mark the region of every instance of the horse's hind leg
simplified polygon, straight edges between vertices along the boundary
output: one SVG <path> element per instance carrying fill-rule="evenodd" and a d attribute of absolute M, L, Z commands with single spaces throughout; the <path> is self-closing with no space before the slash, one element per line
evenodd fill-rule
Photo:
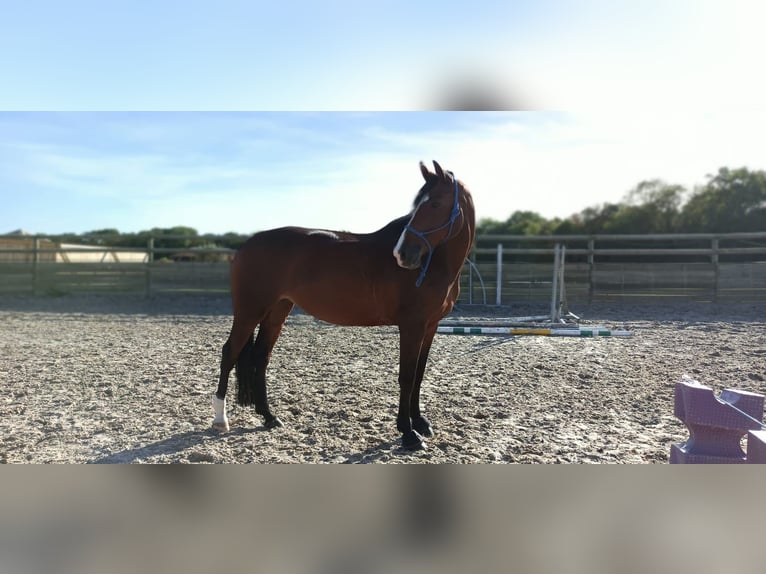
<path fill-rule="evenodd" d="M 226 405 L 225 401 L 230 373 L 245 346 L 252 343 L 253 332 L 257 324 L 256 320 L 243 321 L 235 317 L 229 337 L 222 349 L 218 387 L 213 399 L 213 404 L 215 415 L 212 425 L 214 429 L 222 431 L 229 431 L 229 424 L 226 415 Z"/>
<path fill-rule="evenodd" d="M 281 422 L 270 410 L 267 396 L 266 383 L 266 372 L 272 351 L 281 333 L 285 321 L 293 306 L 292 302 L 288 300 L 280 300 L 268 313 L 261 323 L 251 351 L 250 359 L 254 370 L 254 377 L 252 390 L 256 413 L 264 416 L 264 427 L 271 428 L 282 426 Z M 240 367 L 238 363 L 238 377 Z"/>

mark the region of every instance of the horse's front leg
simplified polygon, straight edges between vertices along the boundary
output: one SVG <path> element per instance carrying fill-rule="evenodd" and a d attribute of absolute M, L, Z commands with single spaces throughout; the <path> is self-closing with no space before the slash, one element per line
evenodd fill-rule
<path fill-rule="evenodd" d="M 402 446 L 407 449 L 412 450 L 424 448 L 423 437 L 413 427 L 411 417 L 411 403 L 419 359 L 425 333 L 423 328 L 408 326 L 400 326 L 400 354 L 399 375 L 400 397 L 397 419 L 397 428 L 402 434 Z"/>
<path fill-rule="evenodd" d="M 420 407 L 420 391 L 431 346 L 438 326 L 438 322 L 429 326 L 423 339 L 419 355 L 410 402 L 410 414 L 412 422 L 412 428 L 419 434 L 424 437 L 429 438 L 434 435 L 430 422 L 426 417 L 422 415 Z"/>

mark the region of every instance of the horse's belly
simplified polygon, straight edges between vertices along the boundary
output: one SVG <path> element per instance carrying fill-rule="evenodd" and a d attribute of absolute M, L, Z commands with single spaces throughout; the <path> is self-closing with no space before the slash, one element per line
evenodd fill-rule
<path fill-rule="evenodd" d="M 341 302 L 329 303 L 325 302 L 321 304 L 314 300 L 307 301 L 295 300 L 294 302 L 302 309 L 309 314 L 323 321 L 337 325 L 352 326 L 372 326 L 390 324 L 395 322 L 375 310 L 351 304 Z"/>
<path fill-rule="evenodd" d="M 363 290 L 345 290 L 337 286 L 324 286 L 316 285 L 300 289 L 296 289 L 289 298 L 304 311 L 323 321 L 339 325 L 352 326 L 370 326 L 392 324 L 396 323 L 395 302 L 390 298 L 385 301 L 378 300 L 374 295 Z"/>

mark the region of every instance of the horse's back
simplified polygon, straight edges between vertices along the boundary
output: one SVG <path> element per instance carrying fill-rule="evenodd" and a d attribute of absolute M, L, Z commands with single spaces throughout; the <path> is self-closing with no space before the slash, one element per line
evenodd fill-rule
<path fill-rule="evenodd" d="M 397 273 L 393 257 L 387 258 L 383 247 L 351 233 L 295 227 L 283 227 L 254 234 L 238 251 L 232 263 L 232 293 L 236 309 L 251 308 L 259 312 L 262 305 L 269 306 L 282 299 L 288 299 L 319 319 L 338 324 L 380 324 L 393 322 L 393 309 L 398 300 L 393 291 L 391 282 L 384 279 L 387 273 Z M 381 309 L 380 301 L 374 303 L 375 293 L 387 292 Z"/>
<path fill-rule="evenodd" d="M 264 306 L 269 307 L 286 298 L 308 313 L 326 322 L 344 325 L 390 325 L 423 313 L 442 316 L 451 309 L 454 299 L 451 285 L 440 286 L 434 292 L 426 285 L 420 288 L 415 286 L 418 271 L 401 269 L 392 254 L 393 248 L 405 222 L 403 218 L 391 223 L 375 233 L 363 234 L 298 227 L 283 227 L 256 233 L 237 252 L 232 264 L 232 295 L 236 312 L 243 309 L 259 314 Z"/>
<path fill-rule="evenodd" d="M 339 240 L 339 232 L 321 229 L 315 229 L 292 226 L 287 226 L 258 232 L 252 235 L 243 245 L 239 251 L 245 251 L 259 247 L 277 248 L 286 246 L 297 245 L 308 240 Z"/>

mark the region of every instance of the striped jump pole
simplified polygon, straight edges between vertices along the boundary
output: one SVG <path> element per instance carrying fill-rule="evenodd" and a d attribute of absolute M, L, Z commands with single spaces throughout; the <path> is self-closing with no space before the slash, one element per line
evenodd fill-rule
<path fill-rule="evenodd" d="M 468 326 L 464 327 L 448 326 L 441 326 L 437 328 L 437 333 L 442 334 L 487 335 L 528 335 L 570 337 L 627 337 L 635 334 L 631 331 L 623 330 L 611 330 L 600 327 L 558 328 L 530 328 L 508 327 L 484 327 Z"/>

